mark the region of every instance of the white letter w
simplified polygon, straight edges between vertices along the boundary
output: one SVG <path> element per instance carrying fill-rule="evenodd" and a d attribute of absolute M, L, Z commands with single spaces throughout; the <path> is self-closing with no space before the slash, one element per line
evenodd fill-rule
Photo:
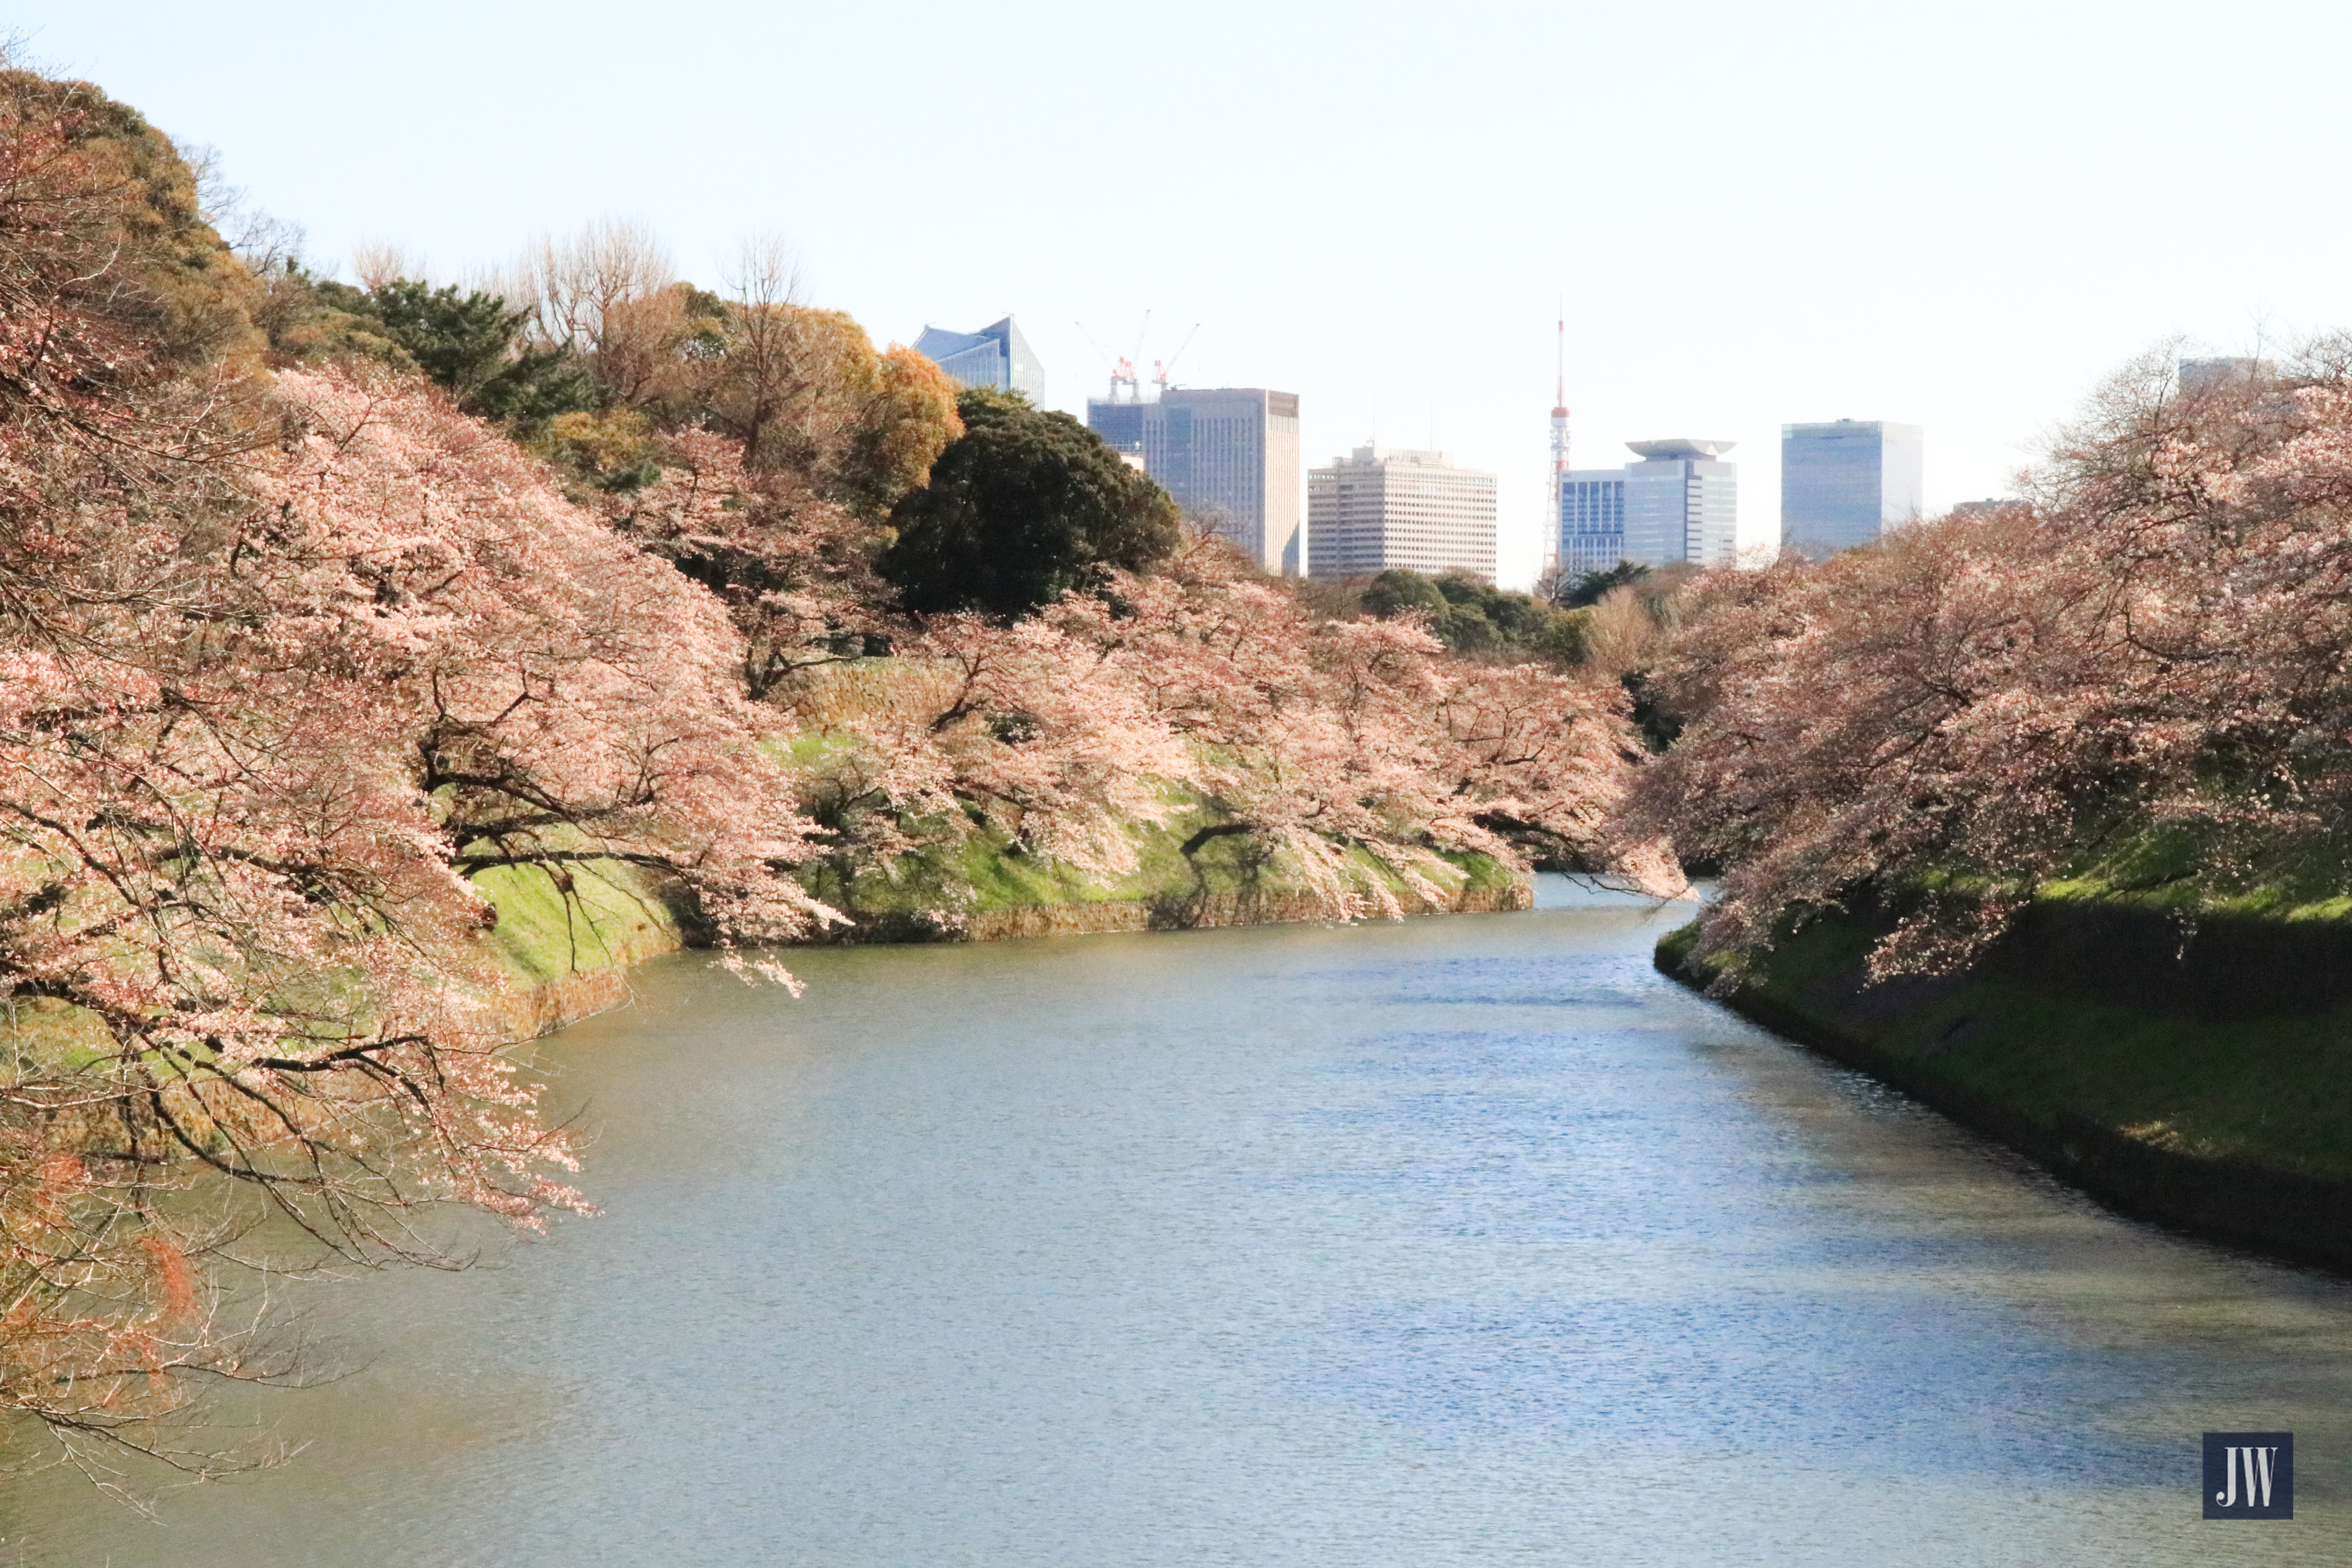
<path fill-rule="evenodd" d="M 2248 1506 L 2270 1507 L 2273 1460 L 2278 1450 L 2274 1447 L 2258 1448 L 2250 1447 L 2242 1450 L 2246 1472 Z M 2258 1463 L 2260 1503 L 2255 1503 Z"/>

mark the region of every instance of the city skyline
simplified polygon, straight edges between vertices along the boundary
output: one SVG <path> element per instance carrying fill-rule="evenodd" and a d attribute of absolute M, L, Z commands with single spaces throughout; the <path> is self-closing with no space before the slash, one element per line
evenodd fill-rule
<path fill-rule="evenodd" d="M 1224 535 L 1263 569 L 1294 576 L 1350 577 L 1398 567 L 1431 573 L 1458 571 L 1498 582 L 1496 476 L 1448 464 L 1444 451 L 1367 446 L 1299 474 L 1297 396 L 1257 388 L 1202 388 L 1135 375 L 1135 363 L 1121 361 L 1103 398 L 1087 398 L 1086 422 L 1113 450 L 1160 482 L 1190 515 Z M 1551 462 L 1543 568 L 1578 575 L 1619 564 L 1759 563 L 1773 552 L 1740 537 L 1737 464 L 1716 461 L 1737 442 L 1679 438 L 1626 443 L 1639 456 L 1618 469 L 1570 469 L 1570 413 L 1564 401 L 1565 320 L 1556 323 L 1562 353 L 1549 423 Z M 1922 515 L 1923 431 L 1914 425 L 1847 419 L 1781 426 L 1777 546 L 1823 559 Z M 927 325 L 913 345 L 961 384 L 1007 388 L 1045 405 L 1045 370 L 1010 315 L 971 333 Z M 2257 361 L 2233 358 L 2181 361 L 2183 386 L 2248 372 Z M 1291 476 L 1305 482 L 1303 508 L 1284 504 Z M 1329 539 L 1317 565 L 1312 540 L 1318 524 Z"/>
<path fill-rule="evenodd" d="M 810 300 L 853 314 L 880 342 L 914 341 L 925 324 L 1018 320 L 1049 372 L 1048 404 L 1081 417 L 1097 362 L 1078 321 L 1125 348 L 1147 307 L 1167 351 L 1198 320 L 1184 379 L 1298 391 L 1306 451 L 1433 443 L 1497 476 L 1504 581 L 1531 580 L 1547 534 L 1548 428 L 1565 292 L 1566 397 L 1586 457 L 1667 428 L 1706 429 L 1742 443 L 1745 544 L 1773 543 L 1780 424 L 1853 408 L 1932 428 L 1927 508 L 2011 491 L 2012 477 L 2123 362 L 2183 336 L 2189 357 L 2248 357 L 2345 318 L 2336 257 L 2352 245 L 2352 215 L 2329 210 L 2255 245 L 2236 224 L 2192 225 L 2148 245 L 2145 215 L 2174 209 L 2182 189 L 2228 189 L 2240 211 L 2302 209 L 2294 163 L 2246 151 L 2327 141 L 2328 62 L 2352 37 L 2352 16 L 2252 5 L 2246 26 L 2218 33 L 2162 3 L 2122 32 L 2094 5 L 1885 13 L 1868 25 L 1704 3 L 1679 19 L 1675 114 L 1632 76 L 1600 73 L 1563 98 L 1549 62 L 1637 52 L 1653 25 L 1637 11 L 1576 5 L 1528 15 L 1302 5 L 1256 19 L 1246 52 L 1214 27 L 1172 35 L 1135 16 L 1069 20 L 1050 7 L 807 13 L 682 0 L 674 27 L 644 36 L 626 7 L 584 0 L 551 30 L 527 6 L 468 10 L 470 50 L 448 55 L 430 26 L 386 31 L 363 17 L 270 0 L 215 16 L 146 0 L 27 0 L 16 12 L 36 58 L 95 80 L 180 139 L 219 148 L 225 174 L 268 211 L 307 226 L 312 258 L 337 268 L 362 243 L 394 242 L 452 280 L 510 260 L 534 237 L 608 216 L 639 217 L 664 237 L 688 277 L 721 288 L 746 234 L 778 232 L 799 252 Z M 1132 138 L 1100 135 L 1103 115 L 1129 100 L 1169 104 L 1185 123 L 1186 154 L 1138 174 Z M 569 153 L 520 184 L 482 140 L 493 103 L 500 123 L 564 124 Z M 1322 192 L 1441 202 L 1476 221 L 1348 223 L 1302 220 Z M 971 80 L 1018 79 L 982 180 L 955 157 Z M 2127 135 L 2147 81 L 2194 79 L 2200 112 Z M 596 96 L 699 104 L 697 130 L 575 109 Z M 1714 243 L 1689 244 L 1676 166 L 1704 170 Z M 1409 26 L 1475 68 L 1431 75 L 1383 41 Z M 774 71 L 808 57 L 845 62 L 773 92 Z M 2265 14 L 2307 46 L 2277 58 Z M 1139 213 L 1185 215 L 1175 228 L 1137 227 Z M 2051 181 L 2051 168 L 2101 169 L 2098 181 Z"/>
<path fill-rule="evenodd" d="M 1444 451 L 1368 445 L 1299 474 L 1297 395 L 1250 388 L 1203 388 L 1136 375 L 1134 363 L 1121 361 L 1105 397 L 1087 399 L 1086 424 L 1126 459 L 1160 482 L 1190 515 L 1224 535 L 1263 569 L 1294 576 L 1349 577 L 1400 567 L 1432 573 L 1460 571 L 1498 582 L 1496 476 L 1448 464 Z M 1820 561 L 1924 515 L 1922 428 L 1892 421 L 1789 422 L 1780 426 L 1777 540 L 1762 547 L 1741 535 L 1737 464 L 1716 461 L 1737 442 L 1678 438 L 1625 443 L 1638 457 L 1620 468 L 1570 469 L 1570 413 L 1564 401 L 1565 319 L 1556 323 L 1562 352 L 1549 417 L 1550 476 L 1542 568 L 1573 576 L 1633 564 L 1759 563 L 1792 547 Z M 1010 315 L 971 333 L 927 325 L 914 344 L 961 384 L 1007 388 L 1045 405 L 1045 370 Z M 2236 357 L 2181 360 L 2178 369 L 2184 388 L 2248 373 L 2260 362 Z M 1388 515 L 1392 500 L 1411 510 L 1444 512 L 1438 533 Z M 1476 518 L 1471 518 L 1445 482 L 1475 479 Z M 1283 504 L 1286 478 L 1304 481 L 1303 506 Z M 1312 542 L 1318 522 L 1331 539 L 1317 566 Z"/>

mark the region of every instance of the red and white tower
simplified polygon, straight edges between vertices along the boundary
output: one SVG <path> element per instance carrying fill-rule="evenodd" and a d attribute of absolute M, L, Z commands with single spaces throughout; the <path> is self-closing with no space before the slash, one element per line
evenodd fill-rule
<path fill-rule="evenodd" d="M 1557 361 L 1555 404 L 1550 414 L 1551 475 L 1549 483 L 1545 555 L 1547 575 L 1557 573 L 1560 564 L 1559 555 L 1565 490 L 1570 466 L 1569 409 L 1565 404 L 1564 363 L 1565 345 L 1564 298 L 1557 328 L 1556 357 Z"/>

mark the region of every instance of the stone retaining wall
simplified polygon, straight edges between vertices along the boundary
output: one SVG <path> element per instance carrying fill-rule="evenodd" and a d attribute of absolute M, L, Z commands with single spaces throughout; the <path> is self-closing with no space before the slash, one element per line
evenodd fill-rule
<path fill-rule="evenodd" d="M 1916 1062 L 1871 1043 L 1860 1031 L 1883 1019 L 1860 1016 L 1865 1004 L 1856 1000 L 1852 1030 L 1839 1027 L 1837 1020 L 1803 1014 L 1753 986 L 1743 986 L 1723 999 L 1734 1011 L 1777 1034 L 1877 1079 L 2022 1153 L 2055 1175 L 2120 1212 L 2338 1270 L 2352 1270 L 2352 1183 L 2270 1167 L 2245 1159 L 2211 1157 L 2163 1148 L 2078 1112 L 2061 1112 L 2050 1126 L 1993 1098 L 1958 1088 L 1918 1070 Z M 1668 938 L 1655 951 L 1655 967 L 1681 984 L 1702 989 L 1713 975 L 1686 968 Z"/>

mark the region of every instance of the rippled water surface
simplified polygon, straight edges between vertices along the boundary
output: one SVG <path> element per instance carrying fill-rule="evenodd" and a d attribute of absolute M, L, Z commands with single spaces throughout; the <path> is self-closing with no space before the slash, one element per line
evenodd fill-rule
<path fill-rule="evenodd" d="M 802 954 L 807 1000 L 750 988 L 683 957 L 642 973 L 637 1005 L 551 1043 L 562 1092 L 599 1132 L 588 1182 L 607 1212 L 462 1275 L 373 1278 L 322 1295 L 316 1328 L 361 1370 L 334 1385 L 239 1405 L 309 1447 L 285 1470 L 165 1495 L 152 1523 L 54 1476 L 16 1482 L 0 1506 L 0 1562 L 241 1568 L 333 1564 L 806 1564 L 813 1568 L 1114 1568 L 1118 1565 L 2345 1563 L 2352 1552 L 2352 1287 L 2120 1220 L 1905 1100 L 1761 1034 L 1654 976 L 1647 954 L 1666 917 L 1550 886 L 1540 911 L 1341 929 L 1298 928 Z M 2296 1431 L 2299 1519 L 2283 1525 L 2200 1521 L 2198 1433 L 2207 1428 Z"/>

